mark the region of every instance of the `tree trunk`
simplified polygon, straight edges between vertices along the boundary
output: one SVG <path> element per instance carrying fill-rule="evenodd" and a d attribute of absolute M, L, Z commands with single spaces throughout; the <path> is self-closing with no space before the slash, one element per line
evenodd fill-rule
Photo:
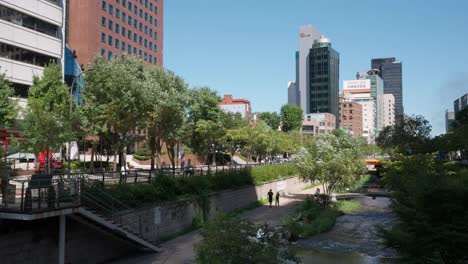
<path fill-rule="evenodd" d="M 45 165 L 47 175 L 48 174 L 50 174 L 50 163 L 49 152 L 50 154 L 49 149 L 49 148 L 47 145 L 46 150 Z"/>
<path fill-rule="evenodd" d="M 155 166 L 155 160 L 154 162 L 155 157 L 155 153 L 154 148 L 151 148 L 151 165 L 150 169 L 153 170 L 154 170 Z"/>

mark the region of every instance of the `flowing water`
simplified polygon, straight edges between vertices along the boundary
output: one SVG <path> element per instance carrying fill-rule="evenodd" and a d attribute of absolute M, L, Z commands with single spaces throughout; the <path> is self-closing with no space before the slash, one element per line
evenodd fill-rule
<path fill-rule="evenodd" d="M 387 249 L 380 245 L 381 239 L 376 235 L 377 225 L 387 229 L 394 225 L 395 219 L 390 208 L 390 199 L 383 197 L 363 197 L 354 199 L 362 204 L 362 209 L 358 212 L 337 218 L 336 223 L 332 230 L 307 239 L 300 240 L 297 244 L 299 248 L 299 254 L 305 263 L 335 264 L 374 263 L 397 263 L 396 259 L 397 255 L 395 251 Z"/>

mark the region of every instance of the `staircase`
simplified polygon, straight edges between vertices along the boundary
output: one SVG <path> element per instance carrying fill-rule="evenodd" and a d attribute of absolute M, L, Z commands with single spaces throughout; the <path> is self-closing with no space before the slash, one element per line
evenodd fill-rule
<path fill-rule="evenodd" d="M 76 220 L 83 223 L 96 225 L 117 236 L 122 239 L 132 242 L 144 249 L 155 251 L 161 250 L 152 242 L 144 238 L 142 222 L 138 216 L 131 216 L 129 213 L 133 211 L 133 210 L 105 192 L 100 188 L 95 186 L 95 182 L 87 180 L 81 182 L 81 192 L 80 196 L 81 200 L 81 206 L 78 210 L 79 216 L 75 215 L 71 216 Z"/>

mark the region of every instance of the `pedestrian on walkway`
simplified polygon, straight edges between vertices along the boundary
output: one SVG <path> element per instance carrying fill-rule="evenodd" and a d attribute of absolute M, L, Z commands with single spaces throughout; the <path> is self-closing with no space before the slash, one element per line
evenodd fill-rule
<path fill-rule="evenodd" d="M 272 189 L 270 189 L 270 191 L 268 193 L 269 206 L 270 208 L 272 207 L 273 197 L 274 192 L 273 194 Z"/>
<path fill-rule="evenodd" d="M 275 202 L 275 206 L 279 206 L 279 200 L 280 196 L 279 192 L 276 193 Z"/>

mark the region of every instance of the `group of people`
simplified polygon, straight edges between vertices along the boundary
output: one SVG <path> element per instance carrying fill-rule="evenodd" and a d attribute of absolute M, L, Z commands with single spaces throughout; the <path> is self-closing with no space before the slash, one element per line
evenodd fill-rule
<path fill-rule="evenodd" d="M 269 189 L 271 190 L 267 193 L 269 202 L 269 207 L 271 208 L 272 206 L 273 198 L 274 192 L 273 194 L 272 189 Z M 275 206 L 279 206 L 279 200 L 280 196 L 279 192 L 277 192 L 275 198 Z"/>
<path fill-rule="evenodd" d="M 259 241 L 264 242 L 265 242 L 268 237 L 270 236 L 269 227 L 267 223 L 263 224 L 265 225 L 260 226 L 256 236 Z"/>

